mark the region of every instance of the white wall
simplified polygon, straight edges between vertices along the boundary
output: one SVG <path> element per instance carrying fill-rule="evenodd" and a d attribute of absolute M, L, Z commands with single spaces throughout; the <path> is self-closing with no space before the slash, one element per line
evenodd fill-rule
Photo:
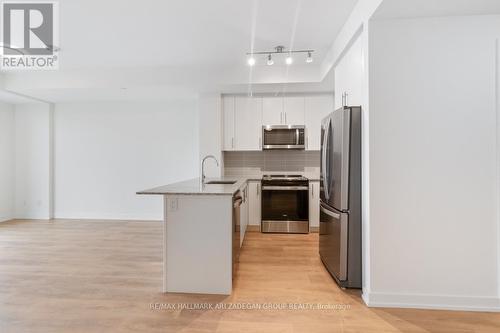
<path fill-rule="evenodd" d="M 51 218 L 51 188 L 51 121 L 52 113 L 50 104 L 40 103 L 32 104 L 19 104 L 15 106 L 15 218 L 46 219 Z"/>
<path fill-rule="evenodd" d="M 397 306 L 483 310 L 500 309 L 498 295 L 498 234 L 497 123 L 495 100 L 495 40 L 500 30 L 500 17 L 488 16 L 376 21 L 370 27 L 370 190 L 371 290 L 366 300 L 372 306 Z"/>
<path fill-rule="evenodd" d="M 497 195 L 500 199 L 500 166 L 500 146 L 500 33 L 498 33 L 496 40 L 496 95 L 497 135 Z M 497 229 L 497 278 L 498 284 L 497 288 L 498 292 L 497 295 L 500 299 L 500 203 L 496 203 L 498 204 L 497 217 L 498 228 Z"/>
<path fill-rule="evenodd" d="M 136 196 L 136 191 L 198 176 L 198 134 L 196 100 L 168 101 L 166 102 L 123 102 L 69 103 L 57 104 L 54 119 L 55 169 L 55 218 L 127 219 L 158 220 L 163 219 L 162 199 L 158 196 Z"/>
<path fill-rule="evenodd" d="M 7 220 L 12 219 L 14 215 L 14 106 L 6 103 L 0 102 L 0 222 Z"/>

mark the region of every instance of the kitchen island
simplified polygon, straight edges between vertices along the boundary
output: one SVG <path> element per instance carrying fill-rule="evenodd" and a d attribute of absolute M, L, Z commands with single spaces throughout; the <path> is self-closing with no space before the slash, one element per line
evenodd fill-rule
<path fill-rule="evenodd" d="M 155 195 L 162 195 L 164 199 L 163 256 L 163 292 L 203 293 L 208 294 L 231 294 L 233 274 L 233 254 L 234 238 L 235 228 L 233 221 L 233 198 L 247 184 L 248 178 L 231 177 L 230 179 L 207 179 L 205 185 L 201 185 L 200 179 L 194 179 L 141 191 L 136 194 Z M 232 180 L 234 184 L 208 184 L 212 181 L 227 181 Z M 240 245 L 238 240 L 238 250 Z"/>

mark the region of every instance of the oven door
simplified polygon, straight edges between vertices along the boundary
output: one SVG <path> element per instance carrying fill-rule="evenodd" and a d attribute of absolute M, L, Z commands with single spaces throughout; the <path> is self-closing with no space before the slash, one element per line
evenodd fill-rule
<path fill-rule="evenodd" d="M 308 192 L 308 186 L 280 186 L 264 185 L 262 188 L 262 208 L 261 212 L 262 216 L 262 232 L 278 232 L 301 233 L 309 233 L 309 215 Z"/>
<path fill-rule="evenodd" d="M 305 127 L 303 126 L 273 125 L 275 126 L 263 126 L 263 150 L 278 149 L 305 149 Z"/>

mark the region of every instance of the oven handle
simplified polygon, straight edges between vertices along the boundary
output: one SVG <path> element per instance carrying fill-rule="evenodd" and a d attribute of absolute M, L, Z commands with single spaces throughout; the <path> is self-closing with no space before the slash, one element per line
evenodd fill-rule
<path fill-rule="evenodd" d="M 308 186 L 263 186 L 262 189 L 263 191 L 270 190 L 286 191 L 295 190 L 304 191 L 308 190 Z"/>

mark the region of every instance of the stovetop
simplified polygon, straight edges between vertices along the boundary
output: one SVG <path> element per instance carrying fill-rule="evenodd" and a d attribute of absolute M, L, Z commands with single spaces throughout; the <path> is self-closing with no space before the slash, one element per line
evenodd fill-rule
<path fill-rule="evenodd" d="M 263 176 L 262 180 L 268 182 L 282 182 L 284 181 L 289 182 L 293 181 L 296 182 L 301 182 L 308 181 L 308 178 L 305 177 L 301 175 L 282 175 L 273 174 L 269 175 L 263 175 Z"/>

